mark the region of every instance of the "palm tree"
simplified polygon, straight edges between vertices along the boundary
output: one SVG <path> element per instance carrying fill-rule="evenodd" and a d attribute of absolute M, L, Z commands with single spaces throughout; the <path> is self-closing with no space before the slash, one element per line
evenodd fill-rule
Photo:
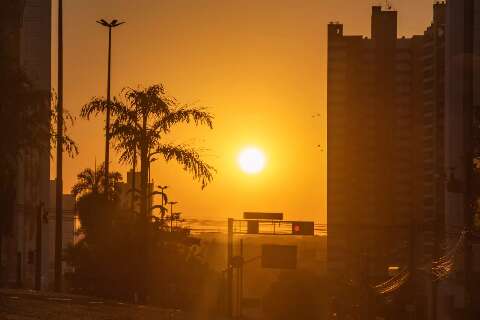
<path fill-rule="evenodd" d="M 201 182 L 202 188 L 212 181 L 215 170 L 212 166 L 202 160 L 198 152 L 193 148 L 187 145 L 176 145 L 163 142 L 164 136 L 168 134 L 173 126 L 182 123 L 193 123 L 197 125 L 205 125 L 211 129 L 213 125 L 213 116 L 202 108 L 186 105 L 180 105 L 175 98 L 168 97 L 162 85 L 153 85 L 144 89 L 135 89 L 127 88 L 122 91 L 123 101 L 114 98 L 110 105 L 114 120 L 111 129 L 111 136 L 114 142 L 115 149 L 120 153 L 121 162 L 131 164 L 136 163 L 137 151 L 139 151 L 141 176 L 140 201 L 140 211 L 142 231 L 139 235 L 142 239 L 138 242 L 146 244 L 141 249 L 144 269 L 139 280 L 139 289 L 143 299 L 146 299 L 148 283 L 146 277 L 148 273 L 150 262 L 149 257 L 150 242 L 152 237 L 149 225 L 151 217 L 148 204 L 148 176 L 149 168 L 154 156 L 161 156 L 167 161 L 175 160 L 182 165 L 183 169 L 191 173 L 194 179 Z M 108 103 L 104 99 L 94 98 L 82 108 L 81 117 L 88 119 L 93 115 L 97 115 L 105 111 Z"/>
<path fill-rule="evenodd" d="M 111 134 L 115 144 L 115 148 L 120 154 L 120 160 L 124 163 L 134 163 L 139 150 L 141 171 L 140 212 L 143 217 L 148 217 L 148 170 L 154 156 L 162 156 L 166 162 L 174 160 L 181 164 L 185 170 L 192 174 L 194 180 L 199 181 L 203 188 L 212 181 L 215 170 L 211 165 L 202 160 L 197 150 L 190 146 L 182 144 L 178 145 L 163 142 L 164 136 L 168 134 L 174 126 L 183 123 L 192 123 L 196 125 L 205 125 L 211 129 L 213 128 L 213 115 L 207 112 L 204 108 L 179 104 L 175 98 L 167 96 L 163 85 L 153 85 L 144 89 L 135 89 L 127 88 L 122 91 L 123 101 L 114 98 L 110 105 L 114 119 L 111 129 Z M 88 119 L 93 115 L 98 115 L 106 109 L 107 103 L 104 99 L 94 98 L 82 108 L 81 117 Z"/>
<path fill-rule="evenodd" d="M 87 168 L 81 171 L 77 176 L 77 183 L 73 186 L 71 192 L 73 196 L 77 199 L 77 198 L 91 193 L 96 194 L 103 194 L 105 191 L 104 175 L 105 177 L 104 163 L 95 169 Z M 109 191 L 108 189 L 109 198 L 114 198 L 118 193 L 118 183 L 122 181 L 122 175 L 118 172 L 110 172 L 109 177 Z"/>

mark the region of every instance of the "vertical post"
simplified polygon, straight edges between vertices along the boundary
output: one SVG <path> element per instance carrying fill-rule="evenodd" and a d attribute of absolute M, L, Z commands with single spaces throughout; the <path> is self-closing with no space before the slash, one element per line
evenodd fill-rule
<path fill-rule="evenodd" d="M 58 15 L 58 90 L 57 113 L 57 139 L 56 143 L 57 151 L 57 161 L 56 170 L 57 174 L 56 183 L 56 208 L 55 231 L 55 291 L 60 292 L 62 288 L 62 270 L 63 232 L 63 182 L 63 101 L 63 0 L 59 0 Z"/>
<path fill-rule="evenodd" d="M 136 149 L 135 147 L 133 158 L 132 173 L 132 177 L 131 202 L 131 207 L 132 213 L 135 209 L 135 205 L 136 187 L 135 180 L 136 172 L 135 174 L 136 166 Z"/>
<path fill-rule="evenodd" d="M 464 94 L 464 132 L 465 154 L 465 183 L 464 222 L 466 231 L 464 259 L 465 277 L 465 320 L 473 319 L 472 304 L 473 292 L 472 281 L 472 262 L 473 258 L 472 241 L 472 237 L 471 233 L 473 225 L 474 208 L 473 179 L 473 107 L 473 49 L 474 17 L 474 5 L 478 1 L 466 0 L 464 10 L 465 17 L 464 21 L 465 35 L 465 58 L 464 73 L 466 86 Z"/>
<path fill-rule="evenodd" d="M 444 182 L 440 174 L 444 170 L 443 163 L 439 163 L 439 155 L 442 150 L 439 150 L 439 139 L 436 124 L 433 127 L 434 132 L 433 136 L 434 160 L 434 169 L 437 177 L 435 178 L 434 185 L 434 224 L 432 260 L 437 260 L 440 256 L 440 245 L 443 235 L 443 217 L 441 216 L 443 204 L 440 204 L 440 200 L 444 199 L 443 194 Z M 435 82 L 433 87 L 434 93 L 434 119 L 438 119 L 439 109 L 440 108 L 438 98 L 439 90 L 437 82 L 439 65 L 438 64 L 439 58 L 438 47 L 439 27 L 435 17 L 436 15 L 434 11 L 434 21 L 433 42 L 434 40 L 433 53 L 434 67 L 433 69 Z M 434 274 L 431 274 L 431 320 L 437 320 L 438 290 L 438 283 Z M 414 269 L 410 268 L 410 272 L 414 272 Z M 413 274 L 411 274 L 411 282 L 413 278 Z M 412 287 L 412 295 L 415 291 Z M 445 51 L 443 50 L 443 56 Z"/>
<path fill-rule="evenodd" d="M 110 25 L 108 28 L 109 32 L 108 45 L 108 69 L 107 74 L 107 97 L 106 120 L 106 124 L 105 133 L 106 137 L 105 141 L 105 195 L 108 199 L 109 183 L 109 152 L 110 130 L 110 112 L 111 98 L 110 94 L 111 90 L 111 42 L 112 28 Z"/>
<path fill-rule="evenodd" d="M 363 279 L 365 291 L 365 298 L 364 319 L 371 319 L 373 314 L 371 308 L 370 304 L 371 302 L 370 295 L 371 295 L 369 283 L 369 274 L 370 258 L 369 249 L 365 249 L 364 266 L 364 272 Z"/>
<path fill-rule="evenodd" d="M 238 281 L 238 318 L 241 319 L 242 317 L 242 313 L 243 293 L 243 289 L 244 269 L 244 252 L 243 239 L 240 239 L 239 249 L 239 256 L 241 257 L 242 261 L 242 262 L 238 269 L 239 274 Z"/>
<path fill-rule="evenodd" d="M 409 263 L 410 281 L 409 279 L 410 285 L 410 299 L 409 304 L 411 305 L 407 309 L 411 315 L 410 319 L 416 319 L 416 271 L 415 273 L 416 267 L 416 232 L 417 232 L 415 215 L 412 210 L 410 226 L 410 254 Z"/>
<path fill-rule="evenodd" d="M 42 286 L 41 287 L 42 265 L 42 225 L 43 203 L 38 205 L 37 217 L 36 226 L 37 224 L 36 230 L 37 228 L 36 237 L 36 247 L 35 268 L 35 290 L 40 291 Z"/>
<path fill-rule="evenodd" d="M 170 214 L 170 232 L 174 231 L 173 230 L 173 202 L 170 202 L 171 207 Z"/>
<path fill-rule="evenodd" d="M 22 254 L 21 252 L 17 252 L 16 271 L 16 284 L 17 288 L 21 288 L 23 287 L 22 280 Z"/>
<path fill-rule="evenodd" d="M 227 296 L 226 294 L 227 300 L 227 316 L 232 318 L 233 314 L 232 294 L 233 286 L 233 271 L 232 267 L 233 247 L 233 227 L 234 219 L 230 218 L 228 219 L 227 242 Z"/>
<path fill-rule="evenodd" d="M 3 266 L 3 231 L 1 227 L 0 228 L 0 288 L 4 287 L 3 286 L 3 277 L 4 279 L 3 273 L 4 275 Z"/>

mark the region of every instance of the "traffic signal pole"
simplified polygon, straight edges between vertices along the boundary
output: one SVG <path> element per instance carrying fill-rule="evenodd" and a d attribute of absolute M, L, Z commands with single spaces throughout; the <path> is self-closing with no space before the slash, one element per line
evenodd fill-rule
<path fill-rule="evenodd" d="M 43 237 L 42 233 L 43 211 L 43 202 L 37 206 L 37 217 L 36 226 L 37 230 L 36 235 L 36 246 L 35 269 L 35 290 L 40 291 L 42 288 L 42 278 L 41 280 L 42 274 L 42 237 Z"/>
<path fill-rule="evenodd" d="M 237 268 L 238 275 L 237 292 L 237 315 L 240 320 L 242 317 L 242 309 L 243 293 L 243 289 L 244 267 L 244 262 L 243 264 L 244 258 L 244 248 L 243 239 L 240 239 L 239 244 L 239 256 L 241 257 L 242 261 L 241 265 Z"/>
<path fill-rule="evenodd" d="M 226 297 L 227 301 L 226 302 L 227 316 L 232 318 L 233 314 L 233 301 L 232 297 L 233 281 L 233 270 L 232 266 L 233 248 L 233 227 L 234 219 L 230 218 L 228 220 L 227 244 L 227 292 Z"/>

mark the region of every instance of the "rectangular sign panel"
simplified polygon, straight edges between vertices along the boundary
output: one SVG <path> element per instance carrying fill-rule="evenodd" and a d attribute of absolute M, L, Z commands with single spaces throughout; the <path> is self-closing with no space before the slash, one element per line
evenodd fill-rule
<path fill-rule="evenodd" d="M 289 245 L 262 245 L 262 259 L 261 257 L 262 268 L 285 269 L 296 269 L 297 263 L 297 246 Z"/>
<path fill-rule="evenodd" d="M 244 212 L 243 217 L 244 215 L 244 219 L 267 220 L 283 220 L 283 213 L 276 213 L 256 212 Z"/>
<path fill-rule="evenodd" d="M 315 230 L 314 222 L 308 221 L 294 221 L 296 222 L 292 222 L 292 235 L 302 235 L 309 236 L 307 235 L 313 236 L 315 231 L 314 228 Z"/>

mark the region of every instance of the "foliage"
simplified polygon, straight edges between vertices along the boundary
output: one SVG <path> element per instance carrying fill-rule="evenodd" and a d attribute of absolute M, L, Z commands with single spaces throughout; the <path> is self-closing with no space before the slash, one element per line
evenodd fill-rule
<path fill-rule="evenodd" d="M 69 128 L 74 126 L 76 118 L 67 110 L 64 108 L 62 121 L 63 125 L 63 140 L 62 145 L 64 153 L 65 152 L 72 158 L 78 155 L 79 151 L 78 146 L 76 143 L 68 133 L 69 132 Z M 50 97 L 50 109 L 49 113 L 50 123 L 49 133 L 50 141 L 50 145 L 52 149 L 56 147 L 57 139 L 58 105 L 58 99 L 55 93 L 53 91 Z"/>
<path fill-rule="evenodd" d="M 73 186 L 71 191 L 72 195 L 74 195 L 76 199 L 84 195 L 89 193 L 100 194 L 104 194 L 105 190 L 105 165 L 104 163 L 94 170 L 87 168 L 81 171 L 77 176 L 77 183 Z M 112 195 L 113 197 L 117 197 L 119 192 L 119 184 L 122 180 L 122 175 L 118 172 L 109 172 L 109 195 Z"/>
<path fill-rule="evenodd" d="M 98 191 L 102 185 L 102 170 L 98 170 L 99 174 L 90 169 L 86 169 L 78 176 L 81 192 L 78 196 L 77 210 L 81 225 L 80 241 L 67 249 L 65 258 L 73 271 L 67 275 L 73 291 L 79 293 L 129 301 L 133 301 L 134 294 L 145 290 L 149 298 L 148 302 L 170 308 L 192 309 L 198 307 L 195 301 L 204 301 L 202 297 L 207 286 L 217 283 L 218 277 L 202 260 L 197 251 L 199 240 L 191 236 L 188 230 L 178 225 L 172 230 L 165 227 L 165 219 L 154 219 L 147 224 L 147 233 L 151 236 L 145 237 L 144 219 L 139 219 L 137 215 L 129 210 L 120 208 L 118 198 L 112 197 L 108 199 Z M 149 254 L 148 263 L 144 265 L 144 251 L 138 248 L 148 248 Z M 143 277 L 145 273 L 148 278 L 147 287 L 143 287 Z M 149 239 L 150 243 L 146 246 L 145 239 Z"/>
<path fill-rule="evenodd" d="M 201 160 L 199 153 L 193 148 L 185 145 L 164 144 L 164 138 L 174 126 L 183 123 L 193 123 L 197 125 L 205 125 L 209 128 L 213 128 L 213 116 L 203 108 L 179 104 L 176 99 L 168 96 L 162 85 L 155 85 L 142 89 L 125 88 L 122 92 L 122 100 L 114 98 L 110 105 L 114 121 L 111 127 L 111 135 L 115 142 L 115 149 L 120 152 L 120 160 L 125 163 L 133 163 L 139 154 L 141 169 L 141 212 L 143 216 L 147 215 L 147 205 L 148 173 L 149 167 L 155 155 L 163 156 L 166 161 L 175 160 L 182 165 L 184 169 L 192 174 L 194 179 L 200 181 L 203 188 L 212 180 L 215 169 L 207 163 Z M 108 104 L 103 98 L 94 98 L 82 108 L 81 117 L 88 119 L 106 111 Z"/>

